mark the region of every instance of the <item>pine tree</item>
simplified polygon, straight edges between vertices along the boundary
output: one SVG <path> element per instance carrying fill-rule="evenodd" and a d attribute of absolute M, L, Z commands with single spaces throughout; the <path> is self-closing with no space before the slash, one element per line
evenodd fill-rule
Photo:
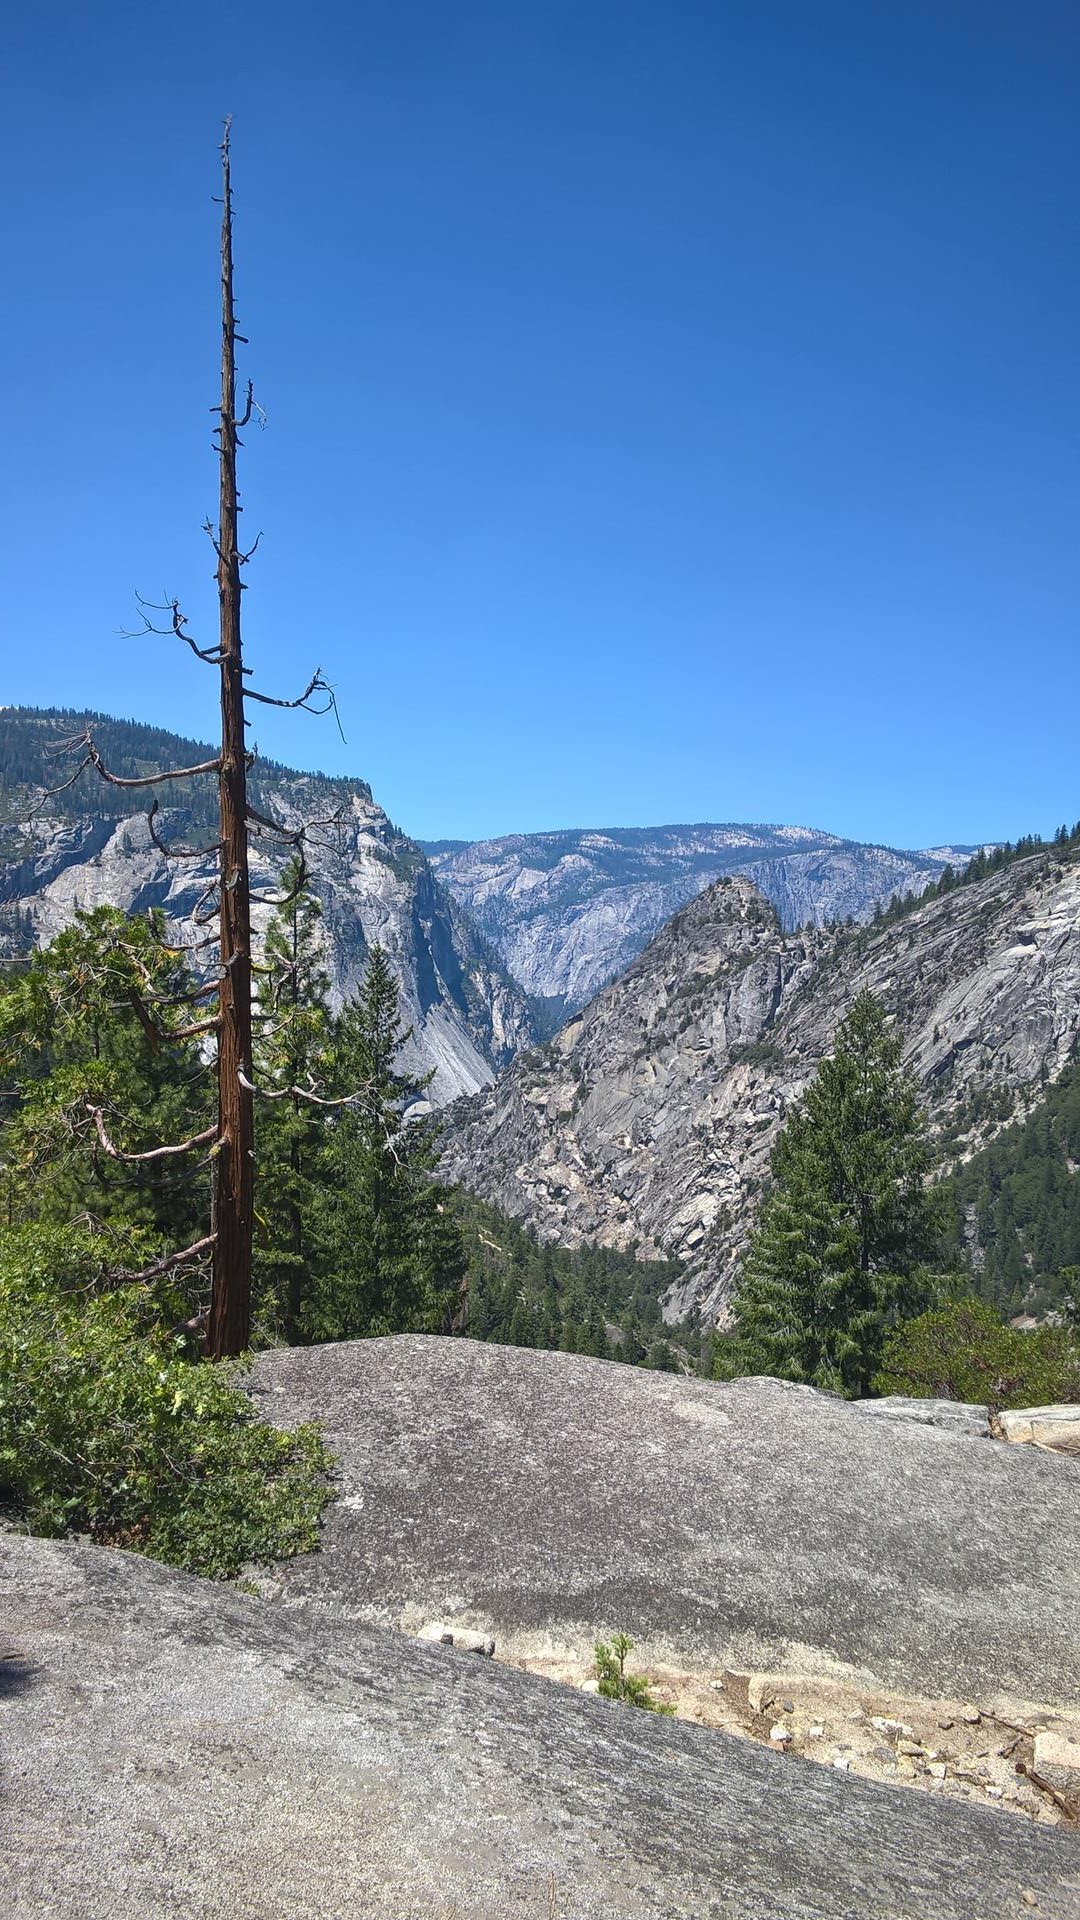
<path fill-rule="evenodd" d="M 439 1330 L 447 1325 L 459 1300 L 467 1264 L 451 1191 L 435 1179 L 437 1129 L 429 1116 L 406 1117 L 428 1084 L 397 1071 L 398 1054 L 411 1036 L 402 1026 L 397 983 L 383 948 L 374 947 L 358 996 L 341 1011 L 335 1038 L 339 1081 L 358 1092 L 350 1105 L 342 1108 L 329 1129 L 327 1180 L 319 1213 L 326 1270 L 313 1280 L 311 1304 L 303 1312 L 308 1338 L 341 1339 L 411 1330 Z"/>
<path fill-rule="evenodd" d="M 319 1188 L 326 1174 L 328 1111 L 309 1096 L 328 1084 L 331 1071 L 332 1023 L 329 1005 L 329 978 L 323 965 L 320 935 L 321 904 L 310 892 L 298 857 L 285 867 L 281 882 L 285 904 L 269 922 L 264 940 L 254 1047 L 257 1081 L 268 1097 L 256 1109 L 257 1231 L 255 1266 L 257 1310 L 265 1331 L 280 1330 L 291 1345 L 300 1338 L 304 1304 L 321 1252 L 314 1226 Z"/>
<path fill-rule="evenodd" d="M 920 1269 L 935 1249 L 936 1209 L 923 1184 L 931 1162 L 915 1085 L 901 1065 L 902 1042 L 873 994 L 860 993 L 837 1032 L 835 1050 L 796 1105 L 772 1155 L 771 1185 L 750 1241 L 734 1305 L 745 1367 L 854 1395 L 865 1391 L 876 1366 L 884 1333 L 899 1314 L 919 1310 Z"/>

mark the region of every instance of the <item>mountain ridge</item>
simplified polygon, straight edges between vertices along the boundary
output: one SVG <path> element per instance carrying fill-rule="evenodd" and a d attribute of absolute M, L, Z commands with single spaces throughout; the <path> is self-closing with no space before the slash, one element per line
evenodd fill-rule
<path fill-rule="evenodd" d="M 313 889 L 322 901 L 326 957 L 337 1002 L 356 988 L 373 944 L 385 946 L 400 983 L 404 1021 L 415 1029 L 402 1063 L 419 1076 L 434 1072 L 429 1098 L 438 1105 L 490 1082 L 496 1070 L 537 1032 L 530 1003 L 457 903 L 446 893 L 419 846 L 389 820 L 363 779 L 301 772 L 275 762 L 254 761 L 250 781 L 252 802 L 290 828 L 305 825 Z M 213 756 L 214 749 L 156 727 L 76 710 L 8 708 L 0 711 L 0 949 L 18 953 L 32 940 L 49 940 L 81 909 L 106 904 L 137 912 L 159 906 L 177 931 L 190 932 L 190 915 L 216 870 L 214 851 L 199 860 L 171 860 L 155 845 L 146 822 L 147 793 L 104 784 L 91 769 L 63 792 L 41 793 L 66 777 L 71 762 L 46 754 L 90 725 L 110 770 L 132 776 Z M 154 787 L 160 808 L 155 827 L 166 842 L 197 840 L 216 827 L 217 797 L 213 776 Z M 256 891 L 272 894 L 285 852 L 253 834 L 252 879 Z M 255 905 L 252 918 L 260 931 L 272 909 Z M 34 812 L 31 780 L 38 771 L 38 804 Z"/>
<path fill-rule="evenodd" d="M 938 853 L 907 851 L 849 840 L 822 830 L 795 825 L 742 822 L 695 822 L 643 828 L 588 828 L 503 836 L 477 842 L 424 842 L 435 869 L 524 988 L 564 1015 L 577 1010 L 630 963 L 673 914 L 725 872 L 745 872 L 773 902 L 786 929 L 847 919 L 864 920 L 896 894 L 920 893 L 962 849 Z"/>
<path fill-rule="evenodd" d="M 683 1260 L 688 1276 L 666 1298 L 668 1317 L 723 1311 L 779 1127 L 826 1052 L 847 1005 L 864 988 L 877 993 L 905 1033 L 906 1056 L 927 1101 L 933 1130 L 954 1162 L 977 1150 L 1062 1072 L 1080 1033 L 1080 844 L 1042 849 L 866 928 L 783 932 L 774 910 L 744 875 L 728 875 L 677 913 L 626 971 L 573 1016 L 547 1046 L 520 1056 L 494 1087 L 451 1108 L 445 1166 L 461 1183 L 565 1245 L 596 1241 Z"/>

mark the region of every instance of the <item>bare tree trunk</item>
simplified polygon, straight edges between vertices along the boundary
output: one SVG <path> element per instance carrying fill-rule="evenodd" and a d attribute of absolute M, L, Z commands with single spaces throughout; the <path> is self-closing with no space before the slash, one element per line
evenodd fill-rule
<path fill-rule="evenodd" d="M 205 1350 L 214 1359 L 244 1352 L 250 1337 L 254 1203 L 254 1084 L 252 1070 L 252 969 L 248 843 L 250 824 L 300 855 L 299 877 L 291 899 L 304 883 L 303 829 L 292 829 L 248 806 L 245 699 L 280 708 L 320 713 L 336 711 L 333 690 L 318 667 L 298 698 L 277 698 L 245 684 L 241 642 L 241 572 L 259 542 L 243 553 L 238 539 L 237 448 L 254 406 L 251 382 L 247 385 L 243 413 L 237 417 L 235 356 L 237 340 L 234 306 L 229 122 L 222 143 L 223 207 L 221 238 L 222 348 L 219 424 L 220 503 L 216 539 L 220 632 L 217 647 L 200 647 L 176 598 L 160 606 L 140 601 L 145 632 L 181 639 L 203 663 L 219 665 L 221 689 L 221 746 L 218 758 L 194 766 L 134 776 L 115 773 L 105 765 L 89 726 L 65 745 L 84 754 L 72 776 L 46 794 L 64 791 L 90 766 L 108 783 L 124 789 L 153 788 L 170 781 L 217 774 L 219 785 L 220 978 L 217 1013 L 201 1022 L 159 1033 L 152 1017 L 136 998 L 134 1005 L 153 1044 L 215 1031 L 217 1038 L 218 1124 L 214 1148 L 210 1235 L 184 1254 L 203 1254 L 212 1241 L 212 1284 Z M 352 1096 L 326 1100 L 309 1088 L 290 1087 L 266 1095 L 326 1107 L 349 1105 Z M 201 859 L 210 849 L 165 847 L 154 827 L 156 800 L 149 813 L 150 838 L 170 858 Z M 144 609 L 168 615 L 168 626 L 155 624 Z M 294 1252 L 301 1243 L 299 1222 L 293 1232 Z M 193 1139 L 176 1150 L 185 1152 L 201 1143 Z"/>
<path fill-rule="evenodd" d="M 219 774 L 220 814 L 220 986 L 218 1045 L 219 1150 L 215 1162 L 217 1187 L 211 1302 L 206 1351 L 215 1358 L 239 1354 L 249 1343 L 254 1185 L 253 1122 L 252 1068 L 251 949 L 243 673 L 240 612 L 241 592 L 236 465 L 237 436 L 233 278 L 229 130 L 226 126 L 223 148 L 223 211 L 221 241 L 222 332 L 222 390 L 220 416 L 220 507 L 217 539 L 219 595 L 222 747 Z"/>

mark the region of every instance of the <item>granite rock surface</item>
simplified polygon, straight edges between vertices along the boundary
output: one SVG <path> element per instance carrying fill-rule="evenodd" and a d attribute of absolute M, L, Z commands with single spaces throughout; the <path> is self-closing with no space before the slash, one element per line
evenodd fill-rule
<path fill-rule="evenodd" d="M 1080 1916 L 1080 1852 L 1073 1837 L 925 1796 L 905 1795 L 716 1734 L 642 1714 L 449 1649 L 423 1646 L 337 1618 L 291 1613 L 124 1553 L 8 1535 L 0 1538 L 0 1595 L 8 1660 L 2 1665 L 3 1815 L 0 1915 L 13 1920 L 387 1920 L 706 1920 L 975 1920 L 1033 1912 L 1062 1920 Z"/>
<path fill-rule="evenodd" d="M 1080 1704 L 1076 1625 L 1080 1614 L 1080 1462 L 984 1439 L 985 1410 L 935 1426 L 870 1412 L 815 1390 L 766 1379 L 710 1383 L 573 1356 L 420 1335 L 267 1353 L 257 1359 L 250 1387 L 260 1412 L 281 1425 L 317 1417 L 340 1464 L 340 1496 L 330 1511 L 322 1551 L 279 1568 L 269 1587 L 288 1603 L 415 1632 L 429 1620 L 494 1637 L 501 1655 L 590 1650 L 595 1639 L 626 1631 L 642 1656 L 705 1672 L 725 1665 L 860 1674 L 899 1691 L 964 1697 L 1012 1695 L 1070 1709 Z"/>
<path fill-rule="evenodd" d="M 384 947 L 399 981 L 404 1025 L 414 1029 L 401 1063 L 420 1077 L 434 1073 L 428 1098 L 436 1106 L 491 1083 L 497 1069 L 534 1037 L 533 1015 L 525 996 L 434 874 L 420 847 L 392 824 L 364 781 L 309 775 L 255 762 L 251 794 L 259 809 L 290 831 L 304 826 L 312 889 L 322 904 L 326 963 L 335 1004 L 355 990 L 374 944 Z M 191 915 L 213 880 L 217 854 L 194 860 L 166 858 L 147 827 L 147 794 L 107 787 L 89 769 L 61 799 L 65 810 L 45 800 L 31 816 L 34 789 L 0 784 L 0 951 L 23 951 L 28 941 L 47 942 L 80 911 L 108 904 L 134 914 L 160 908 L 180 941 L 195 938 Z M 49 716 L 0 711 L 0 748 L 43 781 L 64 776 L 70 758 L 49 759 L 50 744 L 71 734 L 87 716 Z M 94 723 L 105 757 L 135 748 L 142 771 L 170 764 L 193 764 L 213 750 L 132 725 L 100 719 Z M 156 823 L 157 837 L 169 847 L 200 847 L 215 839 L 207 817 L 211 795 L 205 778 L 192 786 L 190 806 L 178 805 L 184 787 L 169 788 Z M 254 892 L 272 900 L 286 849 L 264 832 L 253 837 L 251 872 Z M 255 903 L 252 917 L 258 933 L 272 908 Z"/>
<path fill-rule="evenodd" d="M 732 823 L 511 835 L 476 843 L 426 842 L 435 870 L 527 991 L 557 1001 L 566 1012 L 576 1010 L 634 960 L 669 918 L 725 873 L 740 872 L 751 879 L 773 904 L 784 928 L 869 917 L 878 902 L 887 903 L 894 893 L 920 893 L 954 850 L 912 853 L 847 841 L 804 827 Z"/>
<path fill-rule="evenodd" d="M 674 1320 L 694 1308 L 716 1316 L 730 1293 L 778 1130 L 833 1042 L 837 1025 L 861 989 L 876 993 L 903 1029 L 906 1061 L 919 1082 L 934 1133 L 950 1133 L 954 1158 L 973 1152 L 1009 1119 L 1021 1117 L 1065 1066 L 1080 1033 L 1080 861 L 1048 850 L 925 903 L 897 922 L 855 930 L 783 932 L 763 895 L 743 877 L 723 878 L 674 917 L 639 958 L 541 1049 L 520 1055 L 494 1086 L 451 1109 L 446 1169 L 467 1186 L 560 1244 L 599 1242 L 684 1260 L 687 1276 L 670 1294 L 664 1311 Z"/>

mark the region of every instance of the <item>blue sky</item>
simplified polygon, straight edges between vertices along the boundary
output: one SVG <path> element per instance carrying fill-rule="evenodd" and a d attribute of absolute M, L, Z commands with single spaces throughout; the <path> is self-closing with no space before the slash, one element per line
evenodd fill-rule
<path fill-rule="evenodd" d="M 905 846 L 1049 830 L 1077 816 L 1078 253 L 1080 19 L 1071 0 L 647 0 L 403 0 L 164 7 L 57 3 L 13 12 L 5 27 L 0 225 L 8 287 L 0 328 L 4 387 L 4 701 L 93 705 L 205 735 L 215 725 L 214 679 L 183 650 L 124 643 L 136 593 L 174 592 L 208 638 L 217 617 L 204 519 L 216 500 L 209 430 L 216 375 L 216 141 L 223 112 L 234 118 L 239 314 L 268 428 L 247 434 L 244 529 L 264 532 L 246 600 L 248 654 L 260 684 L 288 694 L 318 662 L 337 684 L 348 746 L 325 719 L 257 714 L 259 746 L 290 763 L 361 773 L 400 824 L 421 837 L 698 819 L 789 819 Z"/>

